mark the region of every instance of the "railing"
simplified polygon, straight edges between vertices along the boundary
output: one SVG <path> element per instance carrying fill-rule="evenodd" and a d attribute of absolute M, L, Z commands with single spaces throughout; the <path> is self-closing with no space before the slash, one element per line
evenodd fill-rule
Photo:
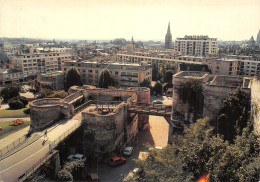
<path fill-rule="evenodd" d="M 34 164 L 33 165 L 32 167 L 25 171 L 25 173 L 24 173 L 20 176 L 19 176 L 17 181 L 20 182 L 20 181 L 24 181 L 27 177 L 38 169 L 43 163 L 47 161 L 47 160 L 50 156 L 50 155 L 48 152 L 46 155 Z"/>
<path fill-rule="evenodd" d="M 52 151 L 57 145 L 67 137 L 81 125 L 81 123 L 78 123 L 73 126 L 73 127 L 69 129 L 55 140 L 51 143 L 49 145 L 49 152 L 43 157 L 35 163 L 34 162 L 33 166 L 28 169 L 20 176 L 19 176 L 17 180 L 18 182 L 23 181 L 30 175 L 34 172 L 49 158 Z"/>
<path fill-rule="evenodd" d="M 0 150 L 0 158 L 6 154 L 11 151 L 16 147 L 21 144 L 25 141 L 26 141 L 27 138 L 26 135 L 23 136 L 14 141 L 8 145 L 4 147 Z"/>
<path fill-rule="evenodd" d="M 114 105 L 114 107 L 119 104 L 125 101 L 108 101 L 110 102 L 106 101 L 102 101 L 90 100 L 86 102 L 74 109 L 74 114 L 75 114 L 81 111 L 87 107 L 92 104 L 96 104 L 101 105 L 102 109 L 104 104 L 105 105 L 108 106 L 109 109 L 109 106 L 113 107 Z"/>
<path fill-rule="evenodd" d="M 50 144 L 49 143 L 50 147 L 50 151 L 54 148 L 62 141 L 67 137 L 80 126 L 81 126 L 81 123 L 79 123 L 75 124 L 72 128 L 69 129 L 55 140 Z"/>
<path fill-rule="evenodd" d="M 130 113 L 131 111 L 136 112 L 140 112 L 152 114 L 165 115 L 163 116 L 170 115 L 171 115 L 171 106 L 159 105 L 155 105 L 144 103 L 133 103 L 129 108 Z"/>
<path fill-rule="evenodd" d="M 86 102 L 74 109 L 74 115 L 81 111 L 91 104 L 92 102 L 93 101 L 88 101 Z"/>
<path fill-rule="evenodd" d="M 84 95 L 80 92 L 82 91 L 77 91 L 79 92 L 76 92 L 70 95 L 65 98 L 64 99 L 65 102 L 69 102 L 73 100 L 82 95 Z"/>

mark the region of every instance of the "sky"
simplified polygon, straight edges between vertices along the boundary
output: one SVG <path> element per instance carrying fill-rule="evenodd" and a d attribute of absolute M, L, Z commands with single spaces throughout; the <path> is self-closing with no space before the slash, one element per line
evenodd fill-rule
<path fill-rule="evenodd" d="M 102 40 L 111 40 L 117 38 L 124 38 L 128 40 L 133 36 L 135 40 L 164 40 L 169 21 L 173 39 L 187 35 L 205 35 L 222 40 L 248 40 L 253 35 L 255 39 L 260 28 L 260 0 L 0 0 L 0 37 L 34 38 L 63 39 Z"/>

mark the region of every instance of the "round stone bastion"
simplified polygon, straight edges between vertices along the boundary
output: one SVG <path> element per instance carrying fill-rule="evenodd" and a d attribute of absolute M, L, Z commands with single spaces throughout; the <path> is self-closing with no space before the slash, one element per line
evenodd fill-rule
<path fill-rule="evenodd" d="M 33 101 L 29 103 L 30 107 L 31 128 L 34 130 L 38 130 L 40 129 L 50 122 L 51 121 L 60 118 L 62 114 L 61 110 L 61 106 L 63 99 L 55 98 L 44 98 L 46 99 L 41 99 Z"/>

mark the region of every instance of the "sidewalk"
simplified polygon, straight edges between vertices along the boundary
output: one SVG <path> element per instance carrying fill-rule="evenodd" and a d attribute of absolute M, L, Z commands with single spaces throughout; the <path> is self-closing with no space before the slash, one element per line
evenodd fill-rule
<path fill-rule="evenodd" d="M 0 139 L 0 149 L 8 145 L 14 141 L 18 139 L 24 135 L 27 134 L 28 131 L 30 126 L 28 126 L 20 130 L 9 135 L 8 135 L 2 139 Z"/>

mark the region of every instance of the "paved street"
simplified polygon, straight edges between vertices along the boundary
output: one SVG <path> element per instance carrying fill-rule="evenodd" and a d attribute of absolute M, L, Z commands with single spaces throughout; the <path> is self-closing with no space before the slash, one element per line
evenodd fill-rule
<path fill-rule="evenodd" d="M 12 153 L 12 155 L 0 161 L 0 181 L 8 181 L 6 182 L 16 181 L 18 177 L 22 175 L 25 171 L 32 167 L 32 166 L 49 152 L 49 146 L 48 144 L 59 138 L 63 136 L 65 132 L 72 128 L 75 124 L 79 124 L 81 120 L 76 120 L 72 118 L 73 119 L 63 120 L 59 122 L 50 128 L 48 130 L 48 138 L 47 142 L 43 142 L 44 138 L 43 134 L 45 130 L 43 132 L 35 133 L 34 135 L 38 134 L 39 135 L 43 136 L 34 142 L 32 144 L 31 141 L 26 142 L 22 148 L 15 153 Z"/>

